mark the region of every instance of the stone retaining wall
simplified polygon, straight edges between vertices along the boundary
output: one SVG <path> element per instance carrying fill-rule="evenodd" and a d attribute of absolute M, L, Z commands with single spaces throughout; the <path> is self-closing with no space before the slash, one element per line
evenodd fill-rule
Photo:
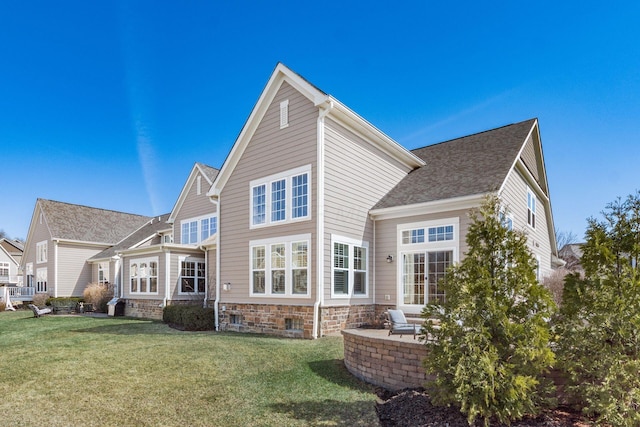
<path fill-rule="evenodd" d="M 427 377 L 422 366 L 422 361 L 427 354 L 427 349 L 422 343 L 408 335 L 401 338 L 396 336 L 386 337 L 386 330 L 377 331 L 362 329 L 342 330 L 344 341 L 344 362 L 347 368 L 353 375 L 366 382 L 394 391 L 406 388 L 414 388 L 424 386 Z"/>

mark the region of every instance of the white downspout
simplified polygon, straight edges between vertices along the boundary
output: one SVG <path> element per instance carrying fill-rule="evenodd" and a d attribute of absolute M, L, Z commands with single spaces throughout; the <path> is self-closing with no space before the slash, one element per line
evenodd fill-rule
<path fill-rule="evenodd" d="M 221 296 L 220 291 L 220 255 L 221 251 L 220 238 L 222 228 L 221 225 L 222 224 L 221 217 L 221 195 L 218 193 L 217 200 L 218 228 L 218 231 L 216 237 L 216 296 L 214 306 L 214 314 L 215 318 L 214 320 L 215 330 L 218 331 L 219 329 L 219 304 Z"/>
<path fill-rule="evenodd" d="M 314 304 L 313 333 L 313 339 L 317 339 L 321 332 L 321 323 L 319 309 L 323 306 L 324 300 L 324 193 L 325 163 L 325 149 L 324 145 L 325 139 L 324 120 L 326 116 L 334 107 L 333 101 L 328 100 L 324 107 L 320 106 L 317 122 L 317 220 L 317 259 L 316 266 L 317 270 L 316 287 L 316 300 Z"/>
<path fill-rule="evenodd" d="M 121 275 L 121 260 L 120 256 L 117 254 L 112 257 L 112 260 L 113 258 L 115 264 L 114 265 L 115 271 L 114 278 L 116 281 L 116 285 L 114 288 L 114 297 L 116 297 L 115 292 L 116 291 L 118 292 L 117 297 L 122 299 L 123 295 L 121 292 L 122 282 L 120 275 Z"/>
<path fill-rule="evenodd" d="M 167 306 L 169 300 L 170 286 L 170 277 L 171 264 L 170 266 L 171 259 L 171 255 L 169 251 L 165 251 L 165 289 L 163 301 L 163 308 Z M 179 265 L 178 268 L 182 268 Z"/>
<path fill-rule="evenodd" d="M 53 240 L 54 248 L 54 297 L 58 298 L 58 245 L 59 241 L 57 240 Z"/>

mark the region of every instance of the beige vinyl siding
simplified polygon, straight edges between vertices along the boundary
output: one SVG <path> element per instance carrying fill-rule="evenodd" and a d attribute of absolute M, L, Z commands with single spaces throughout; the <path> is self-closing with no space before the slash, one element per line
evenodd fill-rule
<path fill-rule="evenodd" d="M 458 218 L 459 224 L 456 237 L 459 243 L 459 260 L 463 259 L 467 249 L 465 238 L 470 224 L 469 210 L 456 210 L 431 214 L 417 215 L 408 217 L 376 221 L 375 227 L 376 239 L 375 281 L 376 289 L 375 295 L 377 304 L 397 305 L 398 290 L 401 285 L 398 281 L 400 262 L 398 251 L 398 225 L 452 218 Z M 387 255 L 393 255 L 393 260 L 392 264 L 386 261 Z M 390 299 L 385 301 L 385 295 L 389 295 Z"/>
<path fill-rule="evenodd" d="M 547 202 L 543 200 L 540 194 L 536 194 L 537 201 L 536 210 L 536 228 L 534 229 L 529 226 L 527 222 L 527 183 L 523 176 L 516 170 L 514 169 L 507 178 L 501 196 L 502 201 L 509 211 L 513 219 L 514 228 L 525 232 L 528 237 L 528 244 L 533 253 L 539 257 L 541 272 L 541 278 L 543 278 L 551 273 L 551 245 L 548 226 L 549 221 L 546 215 L 546 206 Z"/>
<path fill-rule="evenodd" d="M 278 91 L 270 105 L 221 193 L 220 200 L 220 283 L 231 283 L 231 289 L 222 293 L 221 298 L 223 302 L 282 304 L 314 304 L 315 258 L 316 204 L 317 166 L 316 162 L 317 144 L 317 124 L 318 110 L 310 101 L 285 82 Z M 308 274 L 311 297 L 290 299 L 271 297 L 250 297 L 249 280 L 250 241 L 299 234 L 312 234 L 310 245 L 311 251 L 310 268 Z M 250 181 L 261 178 L 311 164 L 311 184 L 309 188 L 310 220 L 250 229 Z M 280 128 L 280 102 L 289 99 L 289 126 L 283 129 Z"/>
<path fill-rule="evenodd" d="M 57 297 L 81 297 L 85 288 L 92 280 L 92 266 L 86 260 L 107 248 L 105 247 L 99 247 L 69 244 L 63 242 L 58 244 L 57 253 L 57 264 L 58 268 L 57 277 Z M 48 274 L 48 283 L 53 283 L 54 277 L 50 271 Z M 55 249 L 52 246 L 49 250 L 49 258 L 54 254 Z"/>
<path fill-rule="evenodd" d="M 216 255 L 217 249 L 210 249 L 206 252 L 207 272 L 207 285 L 209 300 L 216 300 Z M 220 286 L 221 291 L 222 293 L 222 286 Z"/>
<path fill-rule="evenodd" d="M 206 194 L 208 190 L 208 185 L 205 176 L 198 172 L 195 178 L 192 182 L 182 205 L 179 211 L 176 215 L 173 228 L 173 240 L 176 244 L 181 242 L 181 221 L 187 219 L 194 218 L 216 213 L 217 208 L 215 204 L 214 205 Z M 197 194 L 197 181 L 198 177 L 201 177 L 202 186 L 200 195 Z"/>
<path fill-rule="evenodd" d="M 373 302 L 373 222 L 369 217 L 369 210 L 411 170 L 387 154 L 333 120 L 327 119 L 325 123 L 325 253 L 324 257 L 325 281 L 325 304 L 357 304 Z M 332 234 L 338 236 L 369 242 L 369 251 L 368 298 L 359 297 L 331 299 L 332 274 L 332 255 L 331 238 Z"/>

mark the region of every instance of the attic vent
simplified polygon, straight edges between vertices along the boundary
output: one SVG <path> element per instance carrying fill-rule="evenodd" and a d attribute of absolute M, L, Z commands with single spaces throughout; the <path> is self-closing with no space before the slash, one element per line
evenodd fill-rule
<path fill-rule="evenodd" d="M 197 176 L 197 195 L 201 195 L 201 176 Z"/>
<path fill-rule="evenodd" d="M 289 123 L 289 101 L 288 99 L 286 100 L 281 102 L 280 105 L 280 127 L 281 129 L 287 127 Z"/>

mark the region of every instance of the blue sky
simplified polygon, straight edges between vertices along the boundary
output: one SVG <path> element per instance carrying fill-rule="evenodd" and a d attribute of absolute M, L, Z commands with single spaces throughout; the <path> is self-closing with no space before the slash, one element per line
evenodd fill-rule
<path fill-rule="evenodd" d="M 607 203 L 640 189 L 640 2 L 604 2 L 429 1 L 381 2 L 205 1 L 6 1 L 0 5 L 0 142 L 4 170 L 0 177 L 0 228 L 10 236 L 25 238 L 37 197 L 152 216 L 170 211 L 195 161 L 220 167 L 278 61 L 282 62 L 348 106 L 404 146 L 411 149 L 535 117 L 539 118 L 556 228 L 582 236 L 589 216 L 598 215 Z"/>

